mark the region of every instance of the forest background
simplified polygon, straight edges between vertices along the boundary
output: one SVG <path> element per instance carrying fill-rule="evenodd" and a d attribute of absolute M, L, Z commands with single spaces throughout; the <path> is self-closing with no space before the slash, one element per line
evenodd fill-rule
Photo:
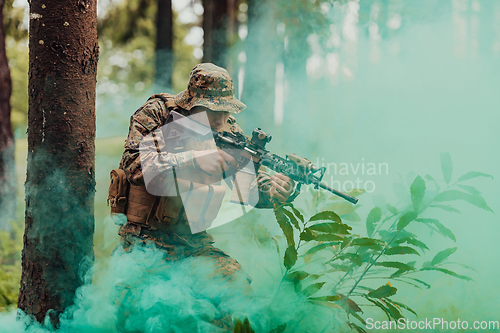
<path fill-rule="evenodd" d="M 212 61 L 228 69 L 236 83 L 237 96 L 250 107 L 236 118 L 246 133 L 259 126 L 274 136 L 269 148 L 282 155 L 292 151 L 328 167 L 326 182 L 346 191 L 356 179 L 367 192 L 360 197 L 360 203 L 346 220 L 360 234 L 365 227 L 364 218 L 373 206 L 383 207 L 406 196 L 416 174 L 441 175 L 440 153 L 450 152 L 455 179 L 470 171 L 480 171 L 493 176 L 493 180 L 478 178 L 477 183 L 493 212 L 500 209 L 499 191 L 497 186 L 499 157 L 495 148 L 500 138 L 497 129 L 499 113 L 500 2 L 491 0 L 420 1 L 416 3 L 398 0 L 370 1 L 230 1 L 226 2 L 172 1 L 173 33 L 171 37 L 173 66 L 163 70 L 172 77 L 164 81 L 155 78 L 158 57 L 156 24 L 157 2 L 152 0 L 114 1 L 101 0 L 98 9 L 100 57 L 98 68 L 97 103 L 96 179 L 97 183 L 95 249 L 97 258 L 109 256 L 118 239 L 115 226 L 105 223 L 107 208 L 105 202 L 109 171 L 118 165 L 130 115 L 151 95 L 161 91 L 179 92 L 185 88 L 192 66 L 202 61 Z M 430 237 L 426 244 L 437 251 L 457 246 L 453 260 L 475 269 L 475 273 L 457 264 L 456 273 L 472 276 L 474 282 L 432 272 L 428 274 L 432 288 L 422 291 L 409 286 L 398 289 L 399 300 L 415 309 L 421 318 L 443 317 L 449 320 L 497 320 L 499 288 L 496 282 L 500 275 L 497 237 L 500 231 L 496 214 L 462 204 L 459 215 L 440 210 L 434 213 L 454 234 L 455 240 Z M 27 3 L 16 0 L 5 2 L 6 47 L 12 79 L 11 116 L 15 139 L 17 190 L 17 217 L 8 225 L 4 225 L 0 246 L 3 305 L 15 303 L 20 273 L 20 255 L 23 224 L 28 94 Z M 212 230 L 219 245 L 249 268 L 253 264 L 238 257 L 238 249 L 227 240 L 223 226 Z M 280 233 L 269 212 L 264 212 L 258 221 L 272 234 Z M 370 173 L 370 162 L 378 166 Z M 226 40 L 222 46 L 215 43 L 220 39 Z"/>

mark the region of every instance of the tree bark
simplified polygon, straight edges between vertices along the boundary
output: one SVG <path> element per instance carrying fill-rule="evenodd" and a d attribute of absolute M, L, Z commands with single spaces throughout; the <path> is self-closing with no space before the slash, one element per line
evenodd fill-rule
<path fill-rule="evenodd" d="M 41 322 L 49 311 L 52 322 L 57 324 L 60 313 L 72 303 L 75 291 L 82 283 L 82 277 L 93 257 L 94 205 L 95 181 L 95 96 L 98 49 L 96 25 L 96 0 L 54 1 L 30 0 L 29 60 L 28 162 L 27 167 L 24 248 L 22 254 L 22 274 L 18 307 Z"/>
<path fill-rule="evenodd" d="M 204 8 L 202 27 L 204 31 L 203 58 L 203 62 L 210 62 L 221 67 L 226 67 L 226 58 L 228 50 L 228 42 L 227 44 L 228 34 L 227 28 L 228 20 L 228 0 L 201 0 Z"/>
<path fill-rule="evenodd" d="M 172 83 L 173 63 L 174 59 L 173 54 L 173 23 L 172 0 L 158 0 L 157 20 L 156 25 L 157 30 L 156 43 L 156 63 L 155 82 L 156 90 L 161 91 L 168 91 L 172 89 Z"/>
<path fill-rule="evenodd" d="M 0 0 L 0 213 L 0 230 L 11 230 L 9 219 L 16 219 L 16 182 L 14 152 L 14 141 L 10 118 L 11 109 L 10 104 L 11 88 L 12 86 L 8 61 L 6 54 L 5 35 L 3 11 L 5 0 Z"/>

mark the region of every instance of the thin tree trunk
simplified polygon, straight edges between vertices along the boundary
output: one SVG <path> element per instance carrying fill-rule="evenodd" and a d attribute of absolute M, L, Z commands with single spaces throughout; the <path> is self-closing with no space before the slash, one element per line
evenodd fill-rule
<path fill-rule="evenodd" d="M 284 111 L 282 127 L 285 130 L 283 138 L 289 142 L 293 142 L 296 138 L 296 133 L 301 133 L 301 131 L 315 129 L 315 110 L 311 110 L 309 106 L 309 90 L 308 78 L 306 69 L 307 59 L 312 54 L 307 39 L 312 30 L 307 28 L 310 24 L 308 21 L 308 2 L 298 1 L 294 1 L 293 5 L 296 11 L 288 17 L 288 23 L 286 27 L 286 35 L 287 37 L 283 60 L 285 79 L 285 83 L 288 89 L 285 89 Z M 314 151 L 314 147 L 310 146 L 305 148 L 309 151 Z"/>
<path fill-rule="evenodd" d="M 57 323 L 59 314 L 72 303 L 75 291 L 82 283 L 81 277 L 93 257 L 94 205 L 95 181 L 95 96 L 98 49 L 96 25 L 96 0 L 60 1 L 30 0 L 29 62 L 28 162 L 27 167 L 24 248 L 22 254 L 22 274 L 18 307 L 41 322 L 49 310 L 53 324 Z"/>
<path fill-rule="evenodd" d="M 171 0 L 158 0 L 157 20 L 156 25 L 157 29 L 156 46 L 156 58 L 155 89 L 159 91 L 166 91 L 171 90 L 172 86 L 173 60 L 173 21 L 172 4 Z"/>
<path fill-rule="evenodd" d="M 0 213 L 0 230 L 11 230 L 9 219 L 16 219 L 16 183 L 14 153 L 14 141 L 10 118 L 11 109 L 10 105 L 11 87 L 12 86 L 8 61 L 6 54 L 5 37 L 5 33 L 3 21 L 3 8 L 6 1 L 0 0 Z"/>
<path fill-rule="evenodd" d="M 248 129 L 265 126 L 262 124 L 272 124 L 274 116 L 275 82 L 278 47 L 276 32 L 276 5 L 273 0 L 257 0 L 248 3 L 248 34 L 245 40 L 246 63 L 245 64 L 245 74 L 243 86 L 242 101 L 246 104 L 249 110 L 245 123 Z M 255 117 L 257 111 L 259 116 Z"/>
<path fill-rule="evenodd" d="M 228 50 L 227 40 L 228 6 L 228 0 L 202 0 L 202 2 L 204 9 L 202 26 L 204 31 L 203 58 L 203 62 L 210 62 L 222 67 L 226 68 L 226 58 Z"/>

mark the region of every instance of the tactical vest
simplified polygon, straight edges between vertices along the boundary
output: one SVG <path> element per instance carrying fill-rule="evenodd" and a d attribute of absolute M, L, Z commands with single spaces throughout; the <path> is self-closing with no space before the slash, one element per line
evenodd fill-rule
<path fill-rule="evenodd" d="M 155 230 L 185 234 L 206 230 L 217 215 L 225 194 L 225 187 L 221 185 L 220 179 L 209 175 L 200 170 L 196 171 L 183 172 L 179 169 L 174 181 L 164 186 L 175 186 L 176 196 L 156 196 L 149 193 L 144 186 L 137 186 L 129 183 L 122 169 L 111 170 L 111 182 L 109 190 L 108 203 L 111 207 L 111 217 L 120 225 L 120 219 L 125 213 L 127 223 Z M 169 112 L 173 110 L 187 116 L 186 111 L 176 105 L 172 94 L 158 94 L 151 97 L 161 99 Z M 207 142 L 199 142 L 187 139 L 184 143 L 184 151 L 193 150 L 202 150 L 207 149 Z M 154 186 L 162 185 L 158 183 Z"/>

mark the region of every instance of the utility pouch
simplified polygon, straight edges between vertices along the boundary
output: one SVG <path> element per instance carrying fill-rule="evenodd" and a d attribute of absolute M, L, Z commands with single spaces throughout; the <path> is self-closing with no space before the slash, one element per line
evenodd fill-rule
<path fill-rule="evenodd" d="M 191 229 L 191 233 L 194 233 L 205 230 L 209 227 L 212 221 L 216 218 L 221 206 L 225 193 L 225 187 L 217 184 L 208 185 L 177 178 L 177 188 L 181 195 L 161 198 L 157 217 L 161 224 L 155 227 L 159 229 L 175 229 L 177 223 L 183 220 L 189 222 Z M 182 217 L 178 216 L 183 213 Z"/>
<path fill-rule="evenodd" d="M 147 192 L 146 187 L 144 186 L 140 186 L 130 185 L 128 205 L 127 204 L 126 216 L 128 221 L 138 225 L 148 226 L 151 219 L 155 213 L 158 205 L 159 198 Z"/>
<path fill-rule="evenodd" d="M 115 224 L 122 225 L 127 222 L 124 215 L 126 210 L 127 204 L 127 196 L 128 192 L 129 184 L 124 171 L 121 169 L 115 169 L 110 172 L 110 186 L 109 186 L 107 203 L 111 208 L 111 216 Z"/>

